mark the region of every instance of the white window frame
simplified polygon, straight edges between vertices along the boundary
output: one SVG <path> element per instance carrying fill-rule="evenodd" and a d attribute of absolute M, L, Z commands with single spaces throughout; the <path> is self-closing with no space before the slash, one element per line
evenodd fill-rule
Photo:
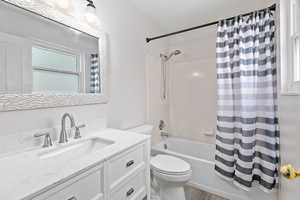
<path fill-rule="evenodd" d="M 76 54 L 72 52 L 67 52 L 64 50 L 58 50 L 50 47 L 46 47 L 38 45 L 35 45 L 31 47 L 33 48 L 42 49 L 48 51 L 57 53 L 62 54 L 68 55 L 76 57 L 76 71 L 61 70 L 57 69 L 53 69 L 47 66 L 34 66 L 32 63 L 32 70 L 41 71 L 53 72 L 59 74 L 67 74 L 74 75 L 78 76 L 78 90 L 75 92 L 79 93 L 82 92 L 82 76 L 80 72 L 81 67 L 80 64 L 80 54 Z"/>
<path fill-rule="evenodd" d="M 281 95 L 300 95 L 300 81 L 295 81 L 297 70 L 300 70 L 300 66 L 296 67 L 297 62 L 295 61 L 300 61 L 299 55 L 294 55 L 296 54 L 295 49 L 295 41 L 300 38 L 300 32 L 296 33 L 294 30 L 294 25 L 295 23 L 294 18 L 295 14 L 293 8 L 294 3 L 299 0 L 281 0 L 280 15 L 280 50 L 281 68 L 280 73 L 281 71 Z"/>
<path fill-rule="evenodd" d="M 34 66 L 31 63 L 32 67 L 32 71 L 35 70 L 40 70 L 59 73 L 69 74 L 78 75 L 78 85 L 79 87 L 77 93 L 84 93 L 85 91 L 85 64 L 86 64 L 85 60 L 85 56 L 84 52 L 80 52 L 61 45 L 54 44 L 49 42 L 38 40 L 33 40 L 31 47 L 32 48 L 37 48 L 44 49 L 48 51 L 52 51 L 58 53 L 63 53 L 67 55 L 77 56 L 76 57 L 76 72 L 61 70 L 57 70 L 53 69 L 43 66 Z M 32 92 L 35 93 L 42 93 L 40 92 Z"/>

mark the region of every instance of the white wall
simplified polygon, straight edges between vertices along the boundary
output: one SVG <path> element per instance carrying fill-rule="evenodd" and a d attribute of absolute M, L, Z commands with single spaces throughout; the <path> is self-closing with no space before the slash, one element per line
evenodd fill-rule
<path fill-rule="evenodd" d="M 104 104 L 96 105 L 46 109 L 24 111 L 8 112 L 0 112 L 0 153 L 10 152 L 26 148 L 35 145 L 40 145 L 41 141 L 33 140 L 32 135 L 39 129 L 48 129 L 56 135 L 60 128 L 60 118 L 64 112 L 69 112 L 73 114 L 78 123 L 86 123 L 88 128 L 82 131 L 84 135 L 88 129 L 100 129 L 106 126 L 107 122 L 110 127 L 120 128 L 124 128 L 136 126 L 145 122 L 146 118 L 145 57 L 146 48 L 145 39 L 146 35 L 160 32 L 153 24 L 126 1 L 114 0 L 97 0 L 95 3 L 97 7 L 97 11 L 102 25 L 102 29 L 108 33 L 108 40 L 109 46 L 108 53 L 110 57 L 109 64 L 109 91 L 110 97 L 108 106 Z M 81 3 L 86 3 L 82 1 L 75 1 Z M 53 126 L 57 128 L 52 131 Z"/>
<path fill-rule="evenodd" d="M 116 0 L 100 0 L 95 1 L 100 20 L 104 30 L 109 34 L 110 60 L 109 78 L 110 96 L 108 110 L 108 126 L 123 129 L 145 123 L 146 118 L 146 95 L 145 68 L 146 44 L 145 40 L 146 36 L 156 34 L 160 32 L 153 23 L 152 23 L 136 10 L 136 8 L 126 1 Z"/>

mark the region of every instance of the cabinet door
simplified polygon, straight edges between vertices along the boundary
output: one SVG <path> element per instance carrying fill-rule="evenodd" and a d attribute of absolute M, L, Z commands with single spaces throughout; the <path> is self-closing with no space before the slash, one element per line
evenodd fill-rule
<path fill-rule="evenodd" d="M 143 169 L 138 172 L 130 177 L 129 178 L 128 180 L 118 186 L 119 187 L 112 191 L 111 192 L 110 197 L 111 199 L 109 200 L 142 200 L 146 195 L 146 183 L 145 170 Z"/>
<path fill-rule="evenodd" d="M 72 179 L 61 185 L 57 186 L 57 187 L 46 192 L 34 199 L 35 200 L 102 200 L 104 199 L 104 195 L 103 172 L 103 168 L 99 168 L 101 169 L 91 170 Z"/>
<path fill-rule="evenodd" d="M 115 188 L 118 185 L 131 173 L 141 167 L 145 165 L 145 157 L 144 155 L 145 149 L 144 145 L 140 145 L 136 147 L 119 155 L 108 161 L 108 169 L 109 189 L 111 190 Z"/>

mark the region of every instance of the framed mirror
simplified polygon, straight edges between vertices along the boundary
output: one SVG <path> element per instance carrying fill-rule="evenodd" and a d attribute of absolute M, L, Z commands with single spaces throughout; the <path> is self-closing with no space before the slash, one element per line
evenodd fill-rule
<path fill-rule="evenodd" d="M 107 99 L 105 83 L 106 51 L 106 44 L 105 35 L 87 24 L 69 15 L 59 12 L 54 8 L 39 0 L 31 0 L 27 5 L 25 1 L 10 0 L 12 1 L 0 1 L 0 111 L 5 111 L 31 109 L 66 106 L 106 103 Z"/>

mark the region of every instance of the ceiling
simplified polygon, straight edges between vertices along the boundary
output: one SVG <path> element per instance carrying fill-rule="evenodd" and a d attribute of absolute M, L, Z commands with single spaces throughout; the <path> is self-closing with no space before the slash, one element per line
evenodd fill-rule
<path fill-rule="evenodd" d="M 139 11 L 153 20 L 157 24 L 160 26 L 162 30 L 169 32 L 176 31 L 181 29 L 199 25 L 209 22 L 245 13 L 254 10 L 263 8 L 273 4 L 277 0 L 130 0 Z"/>

